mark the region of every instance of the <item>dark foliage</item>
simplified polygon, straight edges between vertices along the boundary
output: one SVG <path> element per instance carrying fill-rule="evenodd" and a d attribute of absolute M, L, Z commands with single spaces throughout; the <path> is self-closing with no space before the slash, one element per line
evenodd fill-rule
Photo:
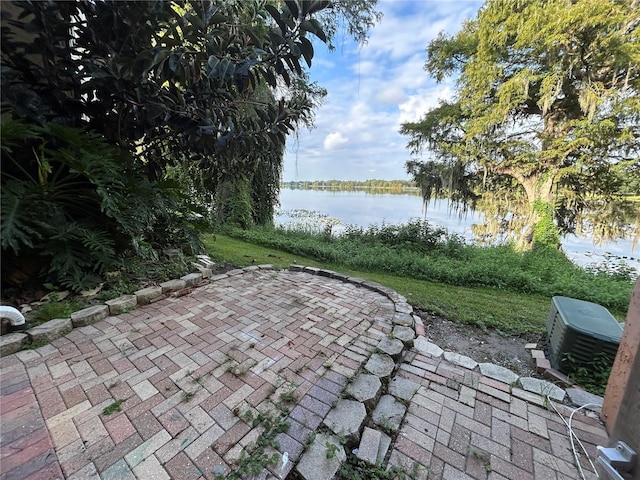
<path fill-rule="evenodd" d="M 254 101 L 251 94 L 264 82 L 274 88 L 279 81 L 289 86 L 294 78 L 302 75 L 302 62 L 311 63 L 313 50 L 307 34 L 326 40 L 320 24 L 312 16 L 327 6 L 328 2 L 286 2 L 281 11 L 269 5 L 264 8 L 251 2 L 104 2 L 80 1 L 76 2 L 17 2 L 24 12 L 2 25 L 2 80 L 3 106 L 16 116 L 41 125 L 49 121 L 77 127 L 84 126 L 104 135 L 109 141 L 131 150 L 142 149 L 146 166 L 158 176 L 172 159 L 187 152 L 204 167 L 241 170 L 248 154 L 284 144 L 286 134 L 310 112 L 313 103 L 303 93 L 270 101 Z"/>
<path fill-rule="evenodd" d="M 161 182 L 150 182 L 126 151 L 109 145 L 98 135 L 74 128 L 48 123 L 41 127 L 17 122 L 6 122 L 2 128 L 2 208 L 1 215 L 3 280 L 10 285 L 22 285 L 26 280 L 25 275 L 44 280 L 77 290 L 88 288 L 98 281 L 103 273 L 117 267 L 120 257 L 127 252 L 153 258 L 158 247 L 177 244 L 188 250 L 201 248 L 196 228 L 204 213 L 188 203 L 174 186 Z"/>
<path fill-rule="evenodd" d="M 22 121 L 2 124 L 2 249 L 3 275 L 8 282 L 20 286 L 29 278 L 46 276 L 48 280 L 78 290 L 95 283 L 129 251 L 153 259 L 159 247 L 178 246 L 189 253 L 199 251 L 198 225 L 207 225 L 220 179 L 245 178 L 256 185 L 255 206 L 264 201 L 266 207 L 250 211 L 251 220 L 262 224 L 275 205 L 285 138 L 299 122 L 309 121 L 318 91 L 304 81 L 303 63 L 310 65 L 314 53 L 308 35 L 327 41 L 318 20 L 312 17 L 327 8 L 329 1 L 287 1 L 279 9 L 261 2 L 181 1 L 124 2 L 83 0 L 75 2 L 4 2 L 2 10 L 2 115 Z M 255 92 L 278 85 L 291 86 L 279 98 Z M 198 181 L 187 177 L 198 171 Z"/>

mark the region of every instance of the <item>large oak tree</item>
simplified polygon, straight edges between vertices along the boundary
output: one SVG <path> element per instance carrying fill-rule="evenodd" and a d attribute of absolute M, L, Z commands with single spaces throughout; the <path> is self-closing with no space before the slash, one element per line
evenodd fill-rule
<path fill-rule="evenodd" d="M 508 232 L 518 238 L 522 247 L 559 245 L 559 234 L 588 228 L 596 240 L 610 239 L 629 234 L 625 225 L 634 224 L 638 233 L 638 207 L 623 194 L 637 193 L 640 164 L 638 159 L 640 124 L 640 12 L 638 0 L 498 0 L 487 2 L 455 36 L 440 35 L 429 44 L 425 69 L 438 81 L 457 75 L 457 86 L 454 100 L 442 102 L 417 122 L 403 124 L 401 132 L 410 137 L 409 146 L 414 153 L 428 151 L 428 159 L 408 161 L 407 169 L 421 187 L 426 201 L 433 197 L 449 197 L 457 207 L 477 206 L 487 212 L 487 224 L 493 234 Z"/>

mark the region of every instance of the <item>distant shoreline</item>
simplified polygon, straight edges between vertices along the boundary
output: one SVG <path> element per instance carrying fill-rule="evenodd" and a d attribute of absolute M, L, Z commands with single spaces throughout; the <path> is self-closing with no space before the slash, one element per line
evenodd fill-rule
<path fill-rule="evenodd" d="M 383 180 L 369 179 L 371 180 L 359 181 L 331 180 L 299 181 L 280 182 L 280 187 L 295 190 L 335 191 L 343 191 L 347 192 L 364 191 L 371 193 L 387 193 L 420 194 L 420 189 L 416 186 L 414 182 L 407 180 Z"/>

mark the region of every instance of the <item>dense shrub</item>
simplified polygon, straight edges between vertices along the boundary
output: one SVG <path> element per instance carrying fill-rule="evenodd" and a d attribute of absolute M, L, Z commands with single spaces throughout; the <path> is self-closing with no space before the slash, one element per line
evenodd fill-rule
<path fill-rule="evenodd" d="M 78 129 L 48 123 L 41 127 L 12 121 L 3 124 L 1 133 L 2 163 L 1 221 L 3 286 L 21 286 L 30 280 L 37 279 L 75 290 L 87 289 L 100 281 L 104 273 L 118 267 L 122 256 L 129 252 L 148 258 L 156 257 L 156 248 L 175 245 L 200 251 L 200 241 L 195 227 L 203 218 L 174 185 L 150 181 L 123 150 L 109 145 L 98 135 Z"/>

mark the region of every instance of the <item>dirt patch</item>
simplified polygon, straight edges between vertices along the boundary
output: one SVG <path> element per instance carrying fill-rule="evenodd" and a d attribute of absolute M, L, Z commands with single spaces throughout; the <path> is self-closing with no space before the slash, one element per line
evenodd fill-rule
<path fill-rule="evenodd" d="M 423 321 L 425 329 L 425 336 L 431 341 L 446 351 L 450 351 L 467 356 L 480 363 L 486 362 L 493 363 L 508 368 L 521 376 L 535 376 L 535 366 L 531 358 L 531 353 L 524 348 L 526 343 L 540 343 L 542 339 L 541 335 L 518 336 L 502 336 L 494 331 L 486 331 L 476 326 L 458 324 L 427 312 L 417 312 Z"/>

